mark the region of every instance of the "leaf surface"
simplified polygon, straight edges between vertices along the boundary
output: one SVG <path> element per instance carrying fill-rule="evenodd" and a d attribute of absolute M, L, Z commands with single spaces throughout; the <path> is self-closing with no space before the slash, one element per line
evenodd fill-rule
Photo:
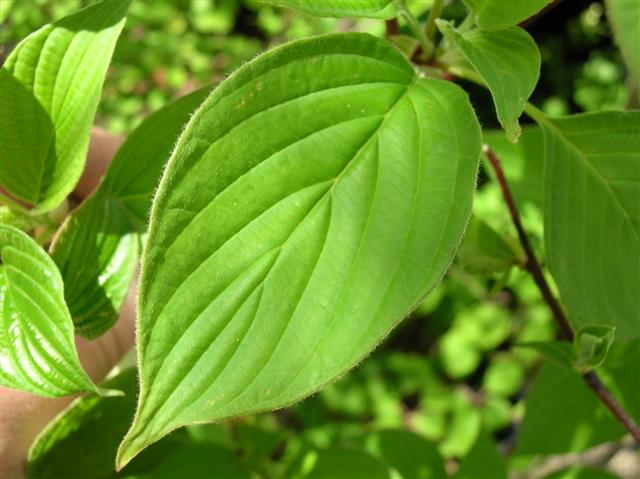
<path fill-rule="evenodd" d="M 103 180 L 95 192 L 76 210 L 68 218 L 52 244 L 51 254 L 61 271 L 65 284 L 65 295 L 77 332 L 89 338 L 94 338 L 104 333 L 117 319 L 135 271 L 139 250 L 140 238 L 144 231 L 153 193 L 159 181 L 162 171 L 178 136 L 189 117 L 210 91 L 210 87 L 206 87 L 173 102 L 150 115 L 132 132 L 116 154 Z"/>
<path fill-rule="evenodd" d="M 73 325 L 63 296 L 63 281 L 55 264 L 42 248 L 24 233 L 10 226 L 0 225 L 0 379 L 3 386 L 21 390 L 47 397 L 58 397 L 81 391 L 99 392 L 81 367 L 74 344 Z"/>
<path fill-rule="evenodd" d="M 513 143 L 517 142 L 521 132 L 518 120 L 522 113 L 526 102 L 536 86 L 540 73 L 541 58 L 536 43 L 526 31 L 518 27 L 513 27 L 497 32 L 489 32 L 478 30 L 462 33 L 455 29 L 450 22 L 438 20 L 437 25 L 446 37 L 457 46 L 486 83 L 491 93 L 496 109 L 498 119 L 504 130 L 509 141 Z"/>
<path fill-rule="evenodd" d="M 577 371 L 550 362 L 543 365 L 531 385 L 531 389 L 526 398 L 526 410 L 521 426 L 516 453 L 520 455 L 553 454 L 581 451 L 596 445 L 618 439 L 626 434 L 625 430 L 587 386 Z M 640 398 L 637 393 L 640 374 L 640 344 L 637 340 L 629 343 L 617 343 L 612 346 L 603 368 L 598 368 L 598 374 L 616 399 L 636 422 L 640 417 Z"/>
<path fill-rule="evenodd" d="M 338 447 L 321 451 L 317 454 L 314 466 L 308 475 L 303 476 L 306 479 L 393 479 L 387 466 L 383 462 L 363 451 L 359 449 L 336 448 Z"/>
<path fill-rule="evenodd" d="M 325 0 L 321 1 L 313 0 L 261 0 L 273 5 L 295 9 L 312 15 L 328 17 L 359 17 L 389 19 L 396 16 L 396 8 L 392 0 Z"/>
<path fill-rule="evenodd" d="M 536 110 L 532 110 L 533 116 L 543 128 L 545 136 L 545 178 L 544 223 L 545 249 L 550 268 L 559 289 L 570 320 L 576 329 L 594 325 L 616 326 L 616 336 L 620 338 L 632 338 L 640 335 L 640 267 L 640 136 L 640 112 L 600 112 L 560 118 L 549 118 Z"/>
<path fill-rule="evenodd" d="M 625 61 L 637 85 L 640 86 L 640 2 L 632 0 L 623 1 L 619 0 L 605 0 L 607 17 L 612 26 L 615 40 L 619 46 Z"/>
<path fill-rule="evenodd" d="M 465 93 L 450 82 L 419 79 L 403 56 L 387 42 L 365 34 L 336 34 L 291 43 L 260 56 L 222 83 L 202 105 L 181 136 L 164 175 L 152 209 L 149 236 L 143 255 L 139 300 L 138 346 L 142 392 L 135 421 L 120 450 L 119 461 L 122 465 L 145 446 L 179 426 L 281 407 L 303 398 L 354 366 L 437 284 L 451 260 L 470 214 L 480 147 L 480 129 Z"/>
<path fill-rule="evenodd" d="M 22 41 L 10 54 L 0 72 L 0 108 L 2 112 L 0 127 L 0 184 L 18 198 L 35 205 L 39 213 L 53 209 L 73 190 L 83 170 L 89 141 L 90 130 L 101 93 L 104 78 L 116 41 L 125 22 L 124 16 L 130 0 L 105 0 L 43 27 Z"/>
<path fill-rule="evenodd" d="M 502 30 L 516 25 L 539 12 L 539 11 L 554 0 L 464 0 L 475 16 L 477 25 L 483 30 L 494 31 Z"/>
<path fill-rule="evenodd" d="M 366 440 L 368 450 L 377 456 L 381 457 L 404 479 L 437 479 L 446 477 L 446 474 L 443 461 L 435 445 L 417 434 L 401 429 L 394 430 L 389 429 L 368 434 Z"/>

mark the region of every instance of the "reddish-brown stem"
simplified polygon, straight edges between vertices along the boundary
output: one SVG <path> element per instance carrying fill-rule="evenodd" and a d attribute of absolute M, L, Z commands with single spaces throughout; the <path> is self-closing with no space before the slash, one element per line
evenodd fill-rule
<path fill-rule="evenodd" d="M 545 301 L 549 307 L 565 338 L 569 341 L 573 341 L 574 333 L 562 308 L 553 294 L 547 282 L 522 224 L 516 204 L 512 195 L 498 157 L 487 145 L 483 145 L 483 152 L 487 157 L 494 171 L 505 201 L 509 210 L 512 221 L 517 231 L 520 242 L 524 250 L 526 257 L 525 267 L 532 276 Z M 639 445 L 640 443 L 640 429 L 635 422 L 626 412 L 601 381 L 594 370 L 583 375 L 585 382 L 601 401 L 632 436 Z"/>
<path fill-rule="evenodd" d="M 386 37 L 388 38 L 399 34 L 399 26 L 397 18 L 393 18 L 385 21 L 386 33 Z"/>

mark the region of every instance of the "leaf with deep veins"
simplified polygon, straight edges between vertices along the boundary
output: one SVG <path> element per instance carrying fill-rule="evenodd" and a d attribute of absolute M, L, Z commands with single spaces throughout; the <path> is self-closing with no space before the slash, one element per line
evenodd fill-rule
<path fill-rule="evenodd" d="M 44 27 L 30 35 L 13 50 L 0 71 L 0 184 L 16 197 L 34 205 L 39 212 L 49 211 L 59 205 L 75 186 L 83 170 L 88 147 L 90 130 L 100 97 L 105 74 L 117 39 L 124 24 L 124 19 L 130 0 L 104 0 Z"/>
<path fill-rule="evenodd" d="M 81 391 L 99 392 L 81 367 L 74 344 L 73 325 L 63 295 L 63 281 L 55 264 L 42 248 L 24 233 L 10 226 L 0 225 L 0 382 L 3 387 L 18 389 L 43 396 L 58 397 Z"/>
<path fill-rule="evenodd" d="M 504 130 L 509 141 L 513 143 L 517 142 L 522 132 L 518 120 L 522 113 L 527 100 L 532 93 L 538 81 L 540 73 L 541 58 L 535 40 L 524 30 L 515 26 L 495 33 L 478 30 L 463 33 L 454 28 L 450 22 L 436 20 L 438 27 L 448 39 L 456 45 L 482 78 L 491 92 L 496 109 L 498 119 Z"/>
<path fill-rule="evenodd" d="M 144 232 L 152 195 L 159 181 L 162 170 L 181 131 L 188 118 L 210 91 L 210 87 L 204 87 L 163 107 L 144 120 L 131 134 L 118 151 L 103 180 L 95 192 L 68 217 L 55 238 L 51 248 L 51 255 L 60 269 L 65 285 L 65 295 L 76 331 L 86 337 L 93 338 L 102 334 L 110 328 L 117 319 L 134 274 L 138 256 L 140 237 Z"/>
<path fill-rule="evenodd" d="M 545 138 L 545 168 L 544 221 L 545 249 L 551 271 L 557 283 L 570 320 L 577 330 L 586 326 L 605 325 L 616 327 L 616 337 L 630 339 L 640 335 L 640 241 L 640 112 L 601 112 L 558 118 L 549 118 L 533 108 L 527 109 L 543 129 Z"/>
<path fill-rule="evenodd" d="M 282 407 L 307 396 L 355 365 L 435 287 L 452 259 L 469 217 L 480 151 L 480 130 L 465 92 L 450 82 L 417 78 L 407 60 L 388 42 L 363 33 L 329 35 L 291 43 L 259 56 L 222 83 L 200 107 L 181 136 L 165 172 L 152 208 L 149 235 L 143 254 L 139 298 L 138 346 L 141 390 L 135 421 L 119 449 L 118 466 L 123 466 L 142 449 L 177 427 Z"/>

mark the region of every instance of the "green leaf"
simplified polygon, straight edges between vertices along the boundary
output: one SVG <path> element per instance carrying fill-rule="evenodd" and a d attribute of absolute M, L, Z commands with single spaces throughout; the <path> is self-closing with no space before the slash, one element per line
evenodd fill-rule
<path fill-rule="evenodd" d="M 416 434 L 405 430 L 398 429 L 380 431 L 367 435 L 367 450 L 387 461 L 390 466 L 396 470 L 402 479 L 440 479 L 446 477 L 443 461 L 435 445 Z"/>
<path fill-rule="evenodd" d="M 358 17 L 388 19 L 395 17 L 397 13 L 396 7 L 393 0 L 325 0 L 321 1 L 315 0 L 262 0 L 262 1 L 276 6 L 292 8 L 312 15 L 328 17 Z"/>
<path fill-rule="evenodd" d="M 457 258 L 461 265 L 469 272 L 485 274 L 496 273 L 503 273 L 522 261 L 522 253 L 518 249 L 516 243 L 511 239 L 499 234 L 484 221 L 473 216 L 470 222 L 463 240 L 458 251 Z"/>
<path fill-rule="evenodd" d="M 44 27 L 29 36 L 15 48 L 0 71 L 0 108 L 2 112 L 0 127 L 0 184 L 15 196 L 36 206 L 37 212 L 52 210 L 73 190 L 83 170 L 89 141 L 90 130 L 101 93 L 104 78 L 116 41 L 125 22 L 124 16 L 130 0 L 105 0 Z"/>
<path fill-rule="evenodd" d="M 204 103 L 182 134 L 162 180 L 152 209 L 149 236 L 143 255 L 139 300 L 138 346 L 141 372 L 141 396 L 135 422 L 120 450 L 119 464 L 176 427 L 282 407 L 309 395 L 355 365 L 435 286 L 448 266 L 469 217 L 480 148 L 480 129 L 466 94 L 450 82 L 417 78 L 407 60 L 391 44 L 367 34 L 332 34 L 291 43 L 256 58 L 220 85 Z"/>
<path fill-rule="evenodd" d="M 237 479 L 252 479 L 257 477 L 248 470 L 233 450 L 215 444 L 187 444 L 178 447 L 176 452 L 169 455 L 167 459 L 161 462 L 155 467 L 143 473 L 123 476 L 123 479 L 175 479 L 179 478 L 200 479 L 222 478 Z"/>
<path fill-rule="evenodd" d="M 545 137 L 545 186 L 544 221 L 545 249 L 550 269 L 556 281 L 570 320 L 576 329 L 592 325 L 606 325 L 614 327 L 619 338 L 632 338 L 640 335 L 640 267 L 640 151 L 638 140 L 640 133 L 640 112 L 599 112 L 559 118 L 549 118 L 531 107 L 531 114 L 543 128 Z"/>
<path fill-rule="evenodd" d="M 51 422 L 47 426 L 34 441 L 28 455 L 28 478 L 33 479 L 57 479 L 63 477 L 70 479 L 102 479 L 115 471 L 115 457 L 117 446 L 123 435 L 130 424 L 135 408 L 137 382 L 135 369 L 128 369 L 106 383 L 105 386 L 123 391 L 126 395 L 115 398 L 107 398 L 95 396 L 79 398 Z"/>
<path fill-rule="evenodd" d="M 63 281 L 55 264 L 42 248 L 24 233 L 10 226 L 0 225 L 0 365 L 0 378 L 2 386 L 21 390 L 47 397 L 58 397 L 81 391 L 99 392 L 80 365 L 74 342 L 73 325 L 63 295 Z"/>
<path fill-rule="evenodd" d="M 616 42 L 619 46 L 625 61 L 637 85 L 640 87 L 640 27 L 640 2 L 637 1 L 605 0 L 607 18 L 611 24 Z"/>
<path fill-rule="evenodd" d="M 476 23 L 482 30 L 495 31 L 502 30 L 516 25 L 539 12 L 539 11 L 554 0 L 464 0 L 467 5 L 475 16 Z"/>
<path fill-rule="evenodd" d="M 615 328 L 608 326 L 587 326 L 576 333 L 574 340 L 577 360 L 574 366 L 579 372 L 583 374 L 592 370 L 602 365 L 606 358 L 610 348 L 615 338 Z"/>
<path fill-rule="evenodd" d="M 309 474 L 304 476 L 305 479 L 392 479 L 389 469 L 384 463 L 360 449 L 356 449 L 338 448 L 337 447 L 317 452 L 312 452 L 311 457 L 314 462 L 314 465 Z"/>
<path fill-rule="evenodd" d="M 135 409 L 137 384 L 136 369 L 127 369 L 106 382 L 104 386 L 124 391 L 126 395 L 115 398 L 108 398 L 93 396 L 79 398 L 47 425 L 34 442 L 29 451 L 27 469 L 29 479 L 102 479 L 114 477 L 116 451 L 119 442 L 129 426 Z M 136 478 L 209 478 L 214 470 L 219 477 L 239 479 L 249 477 L 233 453 L 226 448 L 208 444 L 198 445 L 184 433 L 172 435 L 147 450 L 128 466 L 119 477 Z"/>
<path fill-rule="evenodd" d="M 507 479 L 507 473 L 504 461 L 499 455 L 496 445 L 489 435 L 485 432 L 481 431 L 473 447 L 460 463 L 460 466 L 453 479 Z"/>
<path fill-rule="evenodd" d="M 626 431 L 586 385 L 582 377 L 574 370 L 558 366 L 551 362 L 543 365 L 533 382 L 526 400 L 526 412 L 522 422 L 517 451 L 519 455 L 552 454 L 580 451 L 596 445 L 623 437 Z M 636 341 L 632 343 L 619 343 L 613 345 L 603 368 L 598 369 L 599 376 L 622 406 L 636 421 L 640 418 L 640 398 L 637 387 L 640 374 L 640 342 Z"/>
<path fill-rule="evenodd" d="M 117 319 L 134 274 L 139 250 L 140 236 L 144 231 L 153 192 L 158 184 L 161 173 L 179 134 L 192 113 L 210 91 L 210 87 L 205 87 L 162 108 L 145 119 L 127 139 L 116 154 L 100 186 L 66 221 L 51 246 L 51 254 L 61 271 L 65 284 L 65 295 L 74 323 L 76 331 L 86 337 L 93 338 L 103 334 Z"/>
<path fill-rule="evenodd" d="M 541 58 L 536 43 L 526 31 L 515 26 L 498 32 L 488 32 L 477 30 L 462 33 L 455 29 L 451 23 L 441 20 L 437 20 L 438 27 L 447 38 L 459 48 L 487 85 L 494 100 L 498 119 L 504 130 L 509 141 L 513 143 L 518 141 L 521 131 L 518 119 L 521 115 L 527 100 L 536 86 L 540 73 Z"/>
<path fill-rule="evenodd" d="M 540 341 L 538 342 L 524 342 L 515 344 L 516 347 L 533 349 L 537 352 L 546 360 L 550 361 L 559 366 L 570 369 L 573 368 L 576 361 L 576 352 L 571 343 L 560 341 Z"/>

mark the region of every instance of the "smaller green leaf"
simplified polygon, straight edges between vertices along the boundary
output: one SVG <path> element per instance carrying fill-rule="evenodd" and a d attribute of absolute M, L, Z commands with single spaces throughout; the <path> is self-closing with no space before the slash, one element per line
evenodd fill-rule
<path fill-rule="evenodd" d="M 313 466 L 308 475 L 303 476 L 306 479 L 391 479 L 391 474 L 386 464 L 360 449 L 342 448 L 335 447 L 325 450 L 319 452 L 313 451 L 305 461 L 313 462 Z"/>
<path fill-rule="evenodd" d="M 536 43 L 527 32 L 520 28 L 514 27 L 495 32 L 476 30 L 463 33 L 455 29 L 452 23 L 441 20 L 436 20 L 438 27 L 445 36 L 459 48 L 487 85 L 492 95 L 500 123 L 505 131 L 508 140 L 514 143 L 518 141 L 521 131 L 518 119 L 522 113 L 527 100 L 533 91 L 538 81 L 540 73 L 541 59 Z"/>
<path fill-rule="evenodd" d="M 516 25 L 537 13 L 554 0 L 464 0 L 467 5 L 475 16 L 476 24 L 482 29 L 490 31 L 502 30 L 515 25 Z"/>
<path fill-rule="evenodd" d="M 0 70 L 0 110 L 4 113 L 0 118 L 0 184 L 16 197 L 33 204 L 40 213 L 56 208 L 74 188 L 83 170 L 89 141 L 90 130 L 100 97 L 105 74 L 117 39 L 124 24 L 124 19 L 130 0 L 104 0 L 79 11 L 52 24 L 46 25 L 26 38 L 13 50 Z"/>
<path fill-rule="evenodd" d="M 582 374 L 586 373 L 598 367 L 604 363 L 610 348 L 615 338 L 615 327 L 607 326 L 588 326 L 579 330 L 575 336 L 574 341 L 577 358 L 574 367 Z"/>
<path fill-rule="evenodd" d="M 65 295 L 77 333 L 93 339 L 109 329 L 117 319 L 134 274 L 140 247 L 140 237 L 144 231 L 153 193 L 158 183 L 163 167 L 180 132 L 191 114 L 210 91 L 210 87 L 205 87 L 171 103 L 150 115 L 129 136 L 118 151 L 99 188 L 72 213 L 60 230 L 51 247 L 51 255 L 59 267 L 65 283 Z"/>
<path fill-rule="evenodd" d="M 571 369 L 575 363 L 576 359 L 575 349 L 570 343 L 561 341 L 537 341 L 533 342 L 515 343 L 516 347 L 526 348 L 534 350 L 540 354 L 544 359 L 550 361 L 559 366 L 569 369 Z"/>
<path fill-rule="evenodd" d="M 469 452 L 467 456 L 463 458 L 454 479 L 506 479 L 507 475 L 506 467 L 504 461 L 498 453 L 497 446 L 491 438 L 486 432 L 481 431 L 473 447 Z"/>
<path fill-rule="evenodd" d="M 438 479 L 446 477 L 443 461 L 435 445 L 418 435 L 414 433 L 400 429 L 375 432 L 367 436 L 367 449 L 375 455 L 384 459 L 398 472 L 403 479 Z"/>
<path fill-rule="evenodd" d="M 474 216 L 470 222 L 458 252 L 457 259 L 466 270 L 472 273 L 488 274 L 493 273 L 503 273 L 522 261 L 522 253 L 513 240 L 500 234 L 484 221 Z"/>
<path fill-rule="evenodd" d="M 48 397 L 59 397 L 81 391 L 99 392 L 80 365 L 74 342 L 73 325 L 64 299 L 62 278 L 53 260 L 26 234 L 11 226 L 0 225 L 0 383 L 4 386 Z"/>
<path fill-rule="evenodd" d="M 359 17 L 388 19 L 396 16 L 396 8 L 392 0 L 324 0 L 320 1 L 316 0 L 261 0 L 276 6 L 292 8 L 312 15 L 328 17 Z"/>
<path fill-rule="evenodd" d="M 580 451 L 596 445 L 623 437 L 626 431 L 586 385 L 582 377 L 573 369 L 558 366 L 552 362 L 544 364 L 532 383 L 526 399 L 526 411 L 520 429 L 517 451 L 518 455 L 553 454 Z M 603 366 L 598 369 L 598 373 L 602 380 L 622 406 L 636 421 L 640 418 L 640 397 L 638 393 L 638 379 L 640 375 L 640 341 L 624 343 L 617 342 L 613 345 Z"/>
<path fill-rule="evenodd" d="M 623 1 L 621 0 L 605 0 L 607 17 L 611 24 L 616 42 L 619 46 L 625 61 L 637 85 L 640 87 L 640 2 L 632 0 Z"/>

